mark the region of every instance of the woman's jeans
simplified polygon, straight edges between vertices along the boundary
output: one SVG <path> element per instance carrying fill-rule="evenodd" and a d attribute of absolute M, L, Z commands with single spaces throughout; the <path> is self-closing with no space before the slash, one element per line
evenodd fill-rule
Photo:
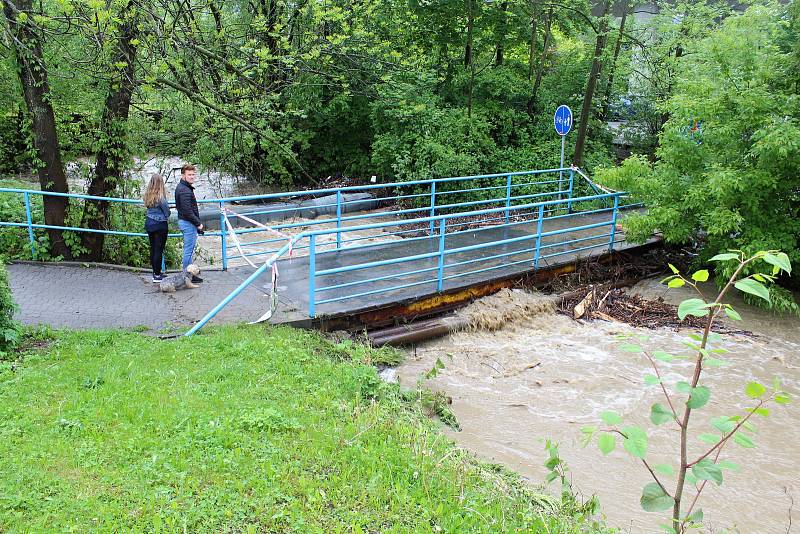
<path fill-rule="evenodd" d="M 191 264 L 196 244 L 198 233 L 197 227 L 191 223 L 182 219 L 178 219 L 178 225 L 183 235 L 184 245 L 182 265 L 182 270 L 185 272 L 189 264 Z"/>
<path fill-rule="evenodd" d="M 168 233 L 168 223 L 165 221 L 156 221 L 147 217 L 145 224 L 145 228 L 148 234 L 150 246 L 150 259 L 153 275 L 162 275 L 163 254 L 167 239 Z"/>

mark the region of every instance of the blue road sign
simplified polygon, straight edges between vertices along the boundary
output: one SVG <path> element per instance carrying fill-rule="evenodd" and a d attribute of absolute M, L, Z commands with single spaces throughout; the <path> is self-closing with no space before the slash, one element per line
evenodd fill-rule
<path fill-rule="evenodd" d="M 560 105 L 557 109 L 554 116 L 554 124 L 556 132 L 562 137 L 567 135 L 571 129 L 573 121 L 572 111 L 567 105 Z"/>

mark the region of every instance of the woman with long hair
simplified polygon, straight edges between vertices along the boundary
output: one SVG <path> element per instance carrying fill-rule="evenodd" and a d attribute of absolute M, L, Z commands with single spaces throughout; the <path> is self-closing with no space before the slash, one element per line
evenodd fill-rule
<path fill-rule="evenodd" d="M 163 254 L 168 234 L 168 221 L 170 214 L 170 209 L 166 197 L 165 184 L 160 174 L 153 174 L 144 193 L 143 200 L 144 204 L 147 209 L 145 227 L 148 234 L 150 246 L 150 255 L 152 270 L 152 281 L 159 284 L 164 278 L 162 271 Z"/>

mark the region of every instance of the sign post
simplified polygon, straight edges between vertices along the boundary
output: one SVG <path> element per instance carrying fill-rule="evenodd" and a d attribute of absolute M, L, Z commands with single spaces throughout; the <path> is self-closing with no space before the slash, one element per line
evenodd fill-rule
<path fill-rule="evenodd" d="M 573 117 L 571 109 L 565 105 L 560 105 L 555 112 L 554 117 L 554 125 L 556 133 L 561 137 L 560 169 L 564 169 L 565 145 L 565 138 L 570 131 L 573 123 Z M 563 170 L 559 170 L 559 190 L 561 190 L 561 184 L 563 180 Z"/>

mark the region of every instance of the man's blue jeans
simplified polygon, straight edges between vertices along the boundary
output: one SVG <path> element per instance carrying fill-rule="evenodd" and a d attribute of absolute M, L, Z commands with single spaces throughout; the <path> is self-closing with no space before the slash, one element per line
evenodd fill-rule
<path fill-rule="evenodd" d="M 183 252 L 182 269 L 185 272 L 189 264 L 191 264 L 197 240 L 198 232 L 197 228 L 190 222 L 180 219 L 179 218 L 178 223 L 179 228 L 183 234 L 184 248 Z"/>

